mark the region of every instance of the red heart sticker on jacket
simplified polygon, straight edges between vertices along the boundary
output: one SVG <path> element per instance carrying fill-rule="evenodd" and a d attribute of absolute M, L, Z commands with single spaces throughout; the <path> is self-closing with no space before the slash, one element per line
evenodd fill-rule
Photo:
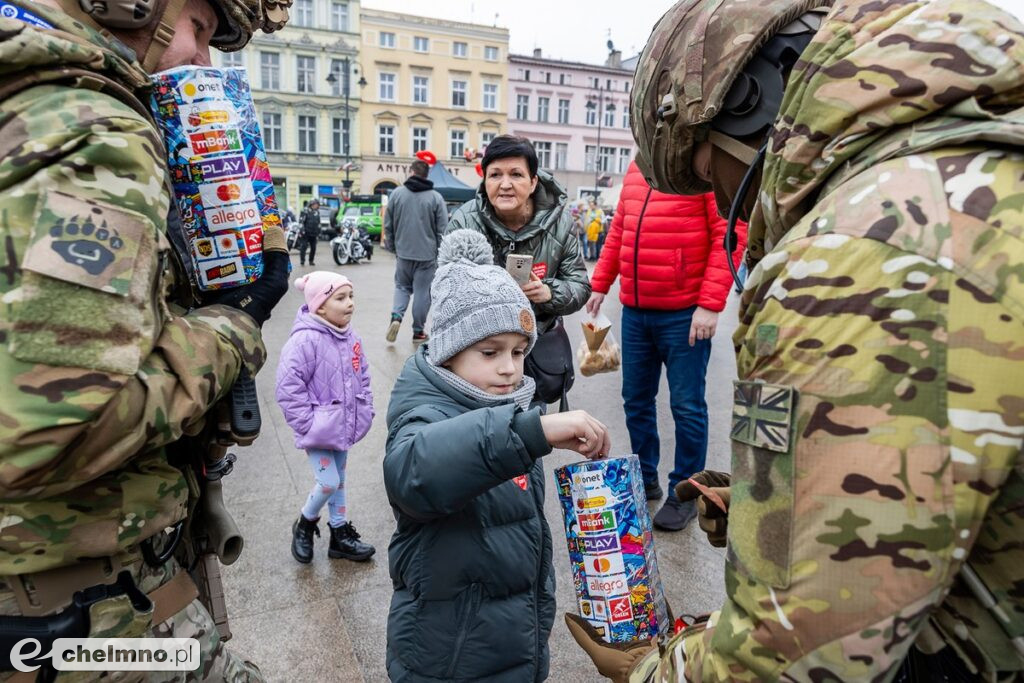
<path fill-rule="evenodd" d="M 546 276 L 548 268 L 547 263 L 542 262 L 532 265 L 532 271 L 538 278 L 542 279 Z"/>
<path fill-rule="evenodd" d="M 513 478 L 513 480 L 522 490 L 526 491 L 528 484 L 528 479 L 526 475 L 520 475 Z"/>

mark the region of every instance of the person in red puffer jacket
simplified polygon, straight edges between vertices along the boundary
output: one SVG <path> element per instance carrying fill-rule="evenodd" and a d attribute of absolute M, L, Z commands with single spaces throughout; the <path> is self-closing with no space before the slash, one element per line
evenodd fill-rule
<path fill-rule="evenodd" d="M 696 515 L 694 503 L 676 501 L 673 490 L 677 483 L 704 469 L 708 437 L 705 377 L 718 315 L 724 307 L 733 281 L 722 244 L 727 222 L 718 215 L 713 194 L 682 196 L 661 193 L 650 188 L 634 161 L 629 167 L 612 224 L 591 279 L 593 292 L 586 309 L 595 316 L 616 277 L 621 277 L 623 382 L 622 394 L 632 451 L 640 458 L 648 500 L 658 500 L 664 495 L 657 478 L 660 444 L 657 428 L 656 398 L 663 364 L 666 368 L 675 428 L 675 462 L 669 477 L 669 497 L 653 519 L 656 527 L 667 530 L 682 530 Z M 737 224 L 737 245 L 733 258 L 738 267 L 746 242 L 746 225 Z"/>

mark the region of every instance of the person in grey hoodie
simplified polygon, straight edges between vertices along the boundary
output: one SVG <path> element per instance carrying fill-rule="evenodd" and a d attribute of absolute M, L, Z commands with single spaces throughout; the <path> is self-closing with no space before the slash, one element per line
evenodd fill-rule
<path fill-rule="evenodd" d="M 524 358 L 537 339 L 537 319 L 525 294 L 506 271 L 493 265 L 491 247 L 480 233 L 462 229 L 444 237 L 433 291 L 431 338 L 406 363 L 392 391 L 387 417 L 388 437 L 383 467 L 385 487 L 398 524 L 387 553 L 394 590 L 388 619 L 386 664 L 389 678 L 395 682 L 470 681 L 517 683 L 545 680 L 549 666 L 548 640 L 554 617 L 555 604 L 551 533 L 544 515 L 544 471 L 540 459 L 554 447 L 571 449 L 591 459 L 609 454 L 611 444 L 606 427 L 582 410 L 543 416 L 539 404 L 531 404 L 534 380 L 523 375 Z"/>
<path fill-rule="evenodd" d="M 424 328 L 431 301 L 430 288 L 437 265 L 437 250 L 448 220 L 445 202 L 427 178 L 429 167 L 424 161 L 417 159 L 409 165 L 412 173 L 402 186 L 391 192 L 383 219 L 384 241 L 397 258 L 395 274 L 395 290 L 391 320 L 386 335 L 388 343 L 396 340 L 403 317 L 411 299 L 413 299 L 413 342 L 418 344 L 427 340 Z"/>

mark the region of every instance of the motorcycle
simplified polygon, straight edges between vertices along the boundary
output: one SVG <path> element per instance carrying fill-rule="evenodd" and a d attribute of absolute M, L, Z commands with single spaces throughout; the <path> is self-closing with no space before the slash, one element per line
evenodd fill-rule
<path fill-rule="evenodd" d="M 299 237 L 299 224 L 296 222 L 291 222 L 286 229 L 286 244 L 289 252 L 293 250 L 297 245 Z"/>
<path fill-rule="evenodd" d="M 369 234 L 365 226 L 357 225 L 354 220 L 344 219 L 340 226 L 338 235 L 331 240 L 333 258 L 338 265 L 344 265 L 349 262 L 356 263 L 365 258 L 368 262 L 372 258 L 373 248 Z"/>

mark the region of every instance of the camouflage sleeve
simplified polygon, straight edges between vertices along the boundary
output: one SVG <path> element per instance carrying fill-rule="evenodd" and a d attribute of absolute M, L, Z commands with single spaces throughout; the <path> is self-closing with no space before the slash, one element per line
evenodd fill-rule
<path fill-rule="evenodd" d="M 1024 348 L 1018 331 L 1024 319 L 1024 287 L 1009 264 L 1024 261 L 1024 249 L 1014 233 L 1001 227 L 1022 225 L 1023 162 L 1007 153 L 974 149 L 891 160 L 847 181 L 799 224 L 753 271 L 736 336 L 738 370 L 731 427 L 733 455 L 725 604 L 706 624 L 684 632 L 661 664 L 664 673 L 684 663 L 687 680 L 889 680 L 926 624 L 938 622 L 944 603 L 971 593 L 955 586 L 965 559 L 998 598 L 1015 592 L 1003 578 L 1020 575 L 1020 554 L 1007 539 L 1019 537 L 1019 517 L 995 506 L 1021 453 L 1024 413 L 1019 388 L 1024 380 Z M 1018 670 L 1022 664 L 1008 645 L 1000 662 L 991 638 L 972 638 L 972 646 L 988 652 L 978 668 Z M 978 619 L 947 620 L 946 636 L 967 641 Z M 1022 617 L 1015 613 L 1008 628 L 1019 631 Z M 992 620 L 981 607 L 968 613 Z"/>
<path fill-rule="evenodd" d="M 0 499 L 43 497 L 65 492 L 116 468 L 136 454 L 174 440 L 227 391 L 244 361 L 254 373 L 266 358 L 258 328 L 243 312 L 212 306 L 181 317 L 172 316 L 161 296 L 168 244 L 163 233 L 169 200 L 164 191 L 162 156 L 151 125 L 120 102 L 92 91 L 43 86 L 24 91 L 0 104 L 6 118 L 0 160 L 0 292 L 6 305 L 0 309 L 0 331 L 6 344 L 0 356 L 0 382 L 14 392 L 0 412 Z"/>

